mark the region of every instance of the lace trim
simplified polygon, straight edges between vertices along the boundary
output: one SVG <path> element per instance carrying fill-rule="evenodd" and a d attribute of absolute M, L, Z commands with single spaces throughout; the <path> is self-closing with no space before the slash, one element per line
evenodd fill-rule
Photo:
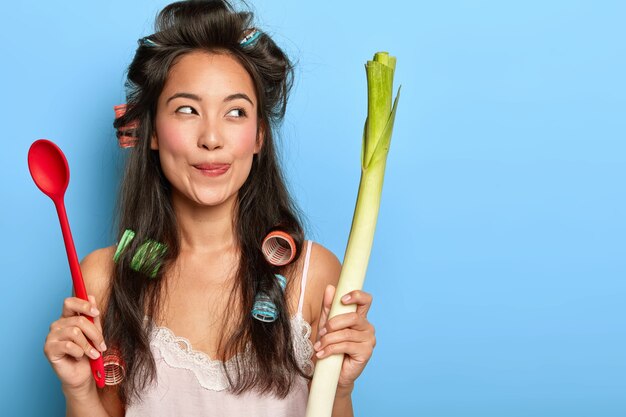
<path fill-rule="evenodd" d="M 191 371 L 203 388 L 215 391 L 221 391 L 229 387 L 229 383 L 222 367 L 223 361 L 213 359 L 204 352 L 194 350 L 188 339 L 175 335 L 169 328 L 153 325 L 150 345 L 159 350 L 165 362 L 171 367 Z M 299 312 L 291 318 L 291 328 L 296 360 L 305 374 L 311 376 L 314 370 L 313 363 L 311 359 L 314 351 L 310 338 L 312 328 Z M 251 359 L 250 347 L 248 344 L 245 351 L 227 360 L 224 364 L 230 373 L 235 371 L 235 362 L 238 357 L 245 367 L 254 366 Z M 150 320 L 146 316 L 145 320 Z"/>
<path fill-rule="evenodd" d="M 314 353 L 313 345 L 310 339 L 312 330 L 311 326 L 303 317 L 300 313 L 297 313 L 291 320 L 292 339 L 294 344 L 294 352 L 299 365 L 305 374 L 309 376 L 313 376 L 314 366 L 311 358 Z"/>

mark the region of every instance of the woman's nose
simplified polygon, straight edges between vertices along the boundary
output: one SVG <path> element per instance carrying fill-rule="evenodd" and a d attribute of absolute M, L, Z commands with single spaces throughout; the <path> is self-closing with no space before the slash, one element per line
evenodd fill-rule
<path fill-rule="evenodd" d="M 199 134 L 198 141 L 198 146 L 209 150 L 213 150 L 221 148 L 223 144 L 222 134 L 216 123 L 207 123 Z"/>

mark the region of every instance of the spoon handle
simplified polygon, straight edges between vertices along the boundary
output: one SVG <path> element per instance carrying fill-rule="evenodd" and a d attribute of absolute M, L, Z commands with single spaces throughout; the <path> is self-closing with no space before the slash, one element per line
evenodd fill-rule
<path fill-rule="evenodd" d="M 77 297 L 82 299 L 88 301 L 88 298 L 81 271 L 80 266 L 70 228 L 66 212 L 63 197 L 54 199 L 53 200 L 58 214 L 68 259 L 75 292 Z M 96 359 L 89 359 L 93 376 L 99 388 L 103 388 L 105 384 L 105 375 L 102 354 Z M 94 322 L 93 317 L 86 316 L 89 321 Z M 93 345 L 90 340 L 89 343 Z"/>

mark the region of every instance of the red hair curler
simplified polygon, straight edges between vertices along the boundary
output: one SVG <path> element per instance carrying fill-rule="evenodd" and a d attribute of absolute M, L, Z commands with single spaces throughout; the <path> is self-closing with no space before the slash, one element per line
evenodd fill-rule
<path fill-rule="evenodd" d="M 121 356 L 121 352 L 115 347 L 112 347 L 106 351 L 103 356 L 104 369 L 105 373 L 105 384 L 109 386 L 116 385 L 120 383 L 124 379 L 125 375 L 125 364 Z"/>
<path fill-rule="evenodd" d="M 137 137 L 133 136 L 133 132 L 138 126 L 138 121 L 131 121 L 128 125 L 122 126 L 117 129 L 117 135 L 120 148 L 125 148 L 134 147 L 137 141 Z M 122 104 L 114 106 L 115 115 L 115 119 L 118 119 L 125 115 L 127 108 L 127 104 Z"/>
<path fill-rule="evenodd" d="M 282 231 L 276 230 L 269 233 L 264 239 L 262 245 L 262 252 L 268 263 L 274 266 L 283 266 L 288 264 L 293 261 L 296 255 L 296 245 L 294 240 L 290 235 Z"/>

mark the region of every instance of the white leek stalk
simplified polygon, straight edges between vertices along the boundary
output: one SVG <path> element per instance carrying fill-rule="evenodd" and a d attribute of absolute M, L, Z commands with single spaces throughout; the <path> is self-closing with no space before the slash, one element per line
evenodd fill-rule
<path fill-rule="evenodd" d="M 400 87 L 392 106 L 393 81 L 396 59 L 385 52 L 377 52 L 372 60 L 365 65 L 367 77 L 368 93 L 368 113 L 364 130 L 361 157 L 361 177 L 354 216 L 338 284 L 328 319 L 337 315 L 356 311 L 356 305 L 343 305 L 340 300 L 342 296 L 349 292 L 362 289 L 373 241 L 380 203 L 387 156 L 391 139 L 396 110 L 400 92 Z M 305 417 L 331 417 L 333 405 L 344 354 L 336 354 L 317 361 L 314 374 Z"/>

